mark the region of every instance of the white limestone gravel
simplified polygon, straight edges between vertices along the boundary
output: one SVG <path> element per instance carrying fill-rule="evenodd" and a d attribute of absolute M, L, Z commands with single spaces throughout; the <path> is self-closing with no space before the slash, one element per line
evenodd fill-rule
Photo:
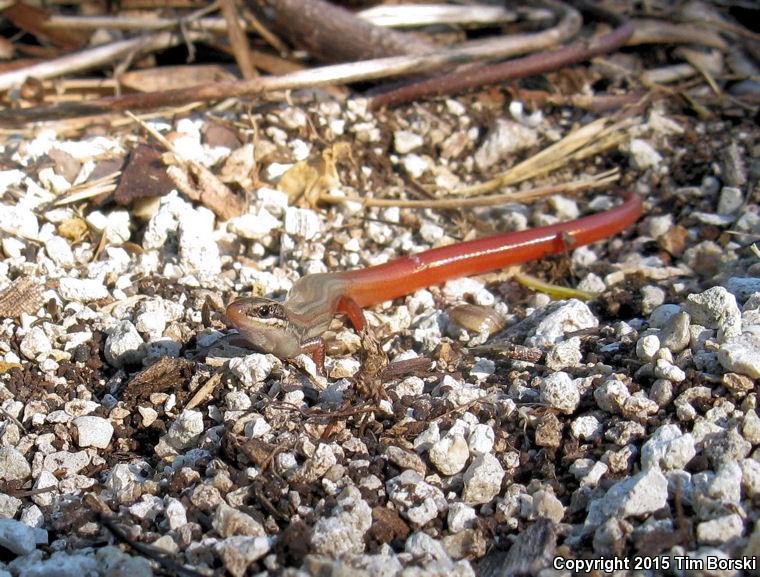
<path fill-rule="evenodd" d="M 81 447 L 107 448 L 110 442 L 114 431 L 113 425 L 107 420 L 101 417 L 93 416 L 82 416 L 74 419 L 72 422 L 77 431 L 77 444 Z"/>
<path fill-rule="evenodd" d="M 31 468 L 27 460 L 22 453 L 13 447 L 0 447 L 0 479 L 7 481 L 24 481 L 31 475 Z"/>
<path fill-rule="evenodd" d="M 12 519 L 0 519 L 0 545 L 17 555 L 27 555 L 36 549 L 37 542 L 34 530 L 23 523 Z"/>
<path fill-rule="evenodd" d="M 436 442 L 433 445 L 428 452 L 428 457 L 433 465 L 444 475 L 452 475 L 457 473 L 463 469 L 469 457 L 469 451 L 467 442 L 462 435 L 448 433 Z"/>

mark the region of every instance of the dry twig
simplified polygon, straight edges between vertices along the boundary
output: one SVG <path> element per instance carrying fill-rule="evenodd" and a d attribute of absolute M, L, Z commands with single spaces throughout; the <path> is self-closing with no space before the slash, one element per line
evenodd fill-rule
<path fill-rule="evenodd" d="M 153 35 L 137 37 L 91 48 L 9 72 L 0 75 L 0 91 L 18 87 L 28 78 L 34 78 L 39 80 L 58 77 L 68 74 L 96 68 L 137 53 L 142 54 L 163 49 L 181 44 L 187 40 L 183 36 L 175 32 L 164 32 Z M 205 37 L 202 33 L 190 32 L 188 37 L 194 42 Z"/>
<path fill-rule="evenodd" d="M 234 97 L 250 97 L 269 92 L 364 81 L 435 70 L 451 65 L 486 59 L 499 59 L 542 49 L 567 39 L 577 32 L 581 24 L 580 13 L 570 8 L 564 8 L 559 23 L 550 29 L 535 33 L 512 36 L 502 36 L 484 41 L 467 42 L 432 54 L 412 56 L 397 56 L 315 68 L 272 77 L 260 77 L 247 80 L 224 82 L 189 88 L 150 93 L 99 98 L 82 102 L 74 102 L 53 106 L 44 106 L 22 109 L 11 109 L 0 111 L 0 122 L 19 123 L 112 113 L 127 110 L 144 110 L 165 106 L 176 107 L 194 102 L 221 100 Z"/>
<path fill-rule="evenodd" d="M 614 50 L 625 44 L 635 29 L 631 23 L 625 23 L 609 33 L 595 39 L 591 42 L 579 42 L 552 52 L 533 54 L 529 56 L 492 65 L 473 68 L 461 73 L 453 73 L 405 86 L 374 97 L 371 101 L 371 109 L 393 106 L 427 97 L 451 94 L 554 70 L 589 59 Z"/>
<path fill-rule="evenodd" d="M 342 7 L 322 0 L 249 0 L 255 9 L 257 3 L 267 7 L 267 14 L 272 14 L 276 31 L 290 39 L 293 44 L 307 50 L 310 55 L 327 62 L 349 62 L 400 55 L 426 54 L 435 51 L 435 46 L 424 40 L 409 34 L 376 26 L 361 19 Z"/>
<path fill-rule="evenodd" d="M 222 13 L 227 23 L 227 35 L 239 69 L 244 79 L 249 79 L 258 76 L 257 72 L 252 61 L 250 47 L 243 27 L 238 16 L 238 11 L 235 0 L 220 0 Z"/>

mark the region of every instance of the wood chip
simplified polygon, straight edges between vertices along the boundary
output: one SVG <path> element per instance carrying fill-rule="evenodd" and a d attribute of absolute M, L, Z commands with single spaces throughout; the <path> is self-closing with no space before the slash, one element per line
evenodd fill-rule
<path fill-rule="evenodd" d="M 0 318 L 7 317 L 19 317 L 22 313 L 33 314 L 41 307 L 44 302 L 42 294 L 42 285 L 35 279 L 28 277 L 20 277 L 14 281 L 11 285 L 0 293 Z"/>
<path fill-rule="evenodd" d="M 221 381 L 222 373 L 216 373 L 209 378 L 195 393 L 191 399 L 187 404 L 185 408 L 188 409 L 193 409 L 205 401 L 213 392 Z"/>

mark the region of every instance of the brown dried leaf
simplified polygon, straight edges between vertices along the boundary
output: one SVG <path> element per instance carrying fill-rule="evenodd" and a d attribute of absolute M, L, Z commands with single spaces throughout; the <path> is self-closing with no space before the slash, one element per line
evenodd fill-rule
<path fill-rule="evenodd" d="M 123 395 L 124 400 L 131 401 L 149 398 L 151 394 L 165 391 L 178 392 L 186 381 L 189 381 L 194 363 L 188 360 L 180 358 L 163 357 L 154 364 L 138 373 L 128 384 Z"/>
<path fill-rule="evenodd" d="M 44 10 L 29 5 L 23 2 L 16 2 L 1 13 L 16 26 L 40 40 L 58 47 L 64 50 L 72 50 L 82 47 L 89 38 L 89 32 L 68 28 L 54 28 L 47 25 L 49 14 Z"/>
<path fill-rule="evenodd" d="M 276 447 L 275 446 L 258 439 L 249 439 L 240 443 L 238 448 L 252 463 L 258 467 L 262 467 L 270 461 L 273 455 Z"/>
<path fill-rule="evenodd" d="M 341 183 L 336 167 L 337 161 L 350 157 L 350 145 L 344 142 L 340 142 L 323 151 L 319 157 L 308 159 L 298 162 L 282 175 L 277 185 L 277 189 L 288 194 L 289 202 L 293 203 L 303 196 L 307 205 L 313 207 L 317 205 L 320 195 L 326 193 L 333 188 L 339 187 Z"/>
<path fill-rule="evenodd" d="M 121 171 L 126 163 L 126 157 L 114 157 L 98 162 L 86 182 L 91 183 L 114 174 Z M 109 192 L 104 192 L 91 199 L 92 206 L 96 208 L 102 206 L 111 200 L 114 191 Z"/>
<path fill-rule="evenodd" d="M 114 192 L 112 198 L 115 203 L 124 206 L 132 204 L 135 200 L 150 197 L 164 196 L 174 188 L 174 184 L 167 174 L 166 168 L 161 159 L 161 152 L 151 147 L 144 145 L 139 145 L 131 151 L 117 188 Z"/>
<path fill-rule="evenodd" d="M 55 172 L 65 178 L 70 183 L 74 183 L 75 180 L 81 169 L 81 163 L 68 153 L 57 148 L 53 148 L 48 151 L 47 155 L 55 164 Z"/>
<path fill-rule="evenodd" d="M 236 76 L 218 65 L 180 65 L 172 66 L 157 67 L 141 70 L 134 70 L 121 75 L 118 80 L 125 87 L 140 92 L 146 93 L 174 89 L 181 89 L 227 81 L 236 80 Z"/>
<path fill-rule="evenodd" d="M 210 147 L 222 146 L 234 150 L 241 146 L 241 142 L 236 131 L 226 126 L 214 121 L 210 121 L 205 123 L 202 129 L 203 143 Z"/>
<path fill-rule="evenodd" d="M 68 240 L 73 241 L 81 239 L 88 229 L 86 222 L 82 219 L 78 217 L 72 217 L 60 223 L 57 228 L 58 234 Z"/>
<path fill-rule="evenodd" d="M 30 277 L 20 277 L 13 282 L 10 286 L 0 293 L 0 318 L 5 317 L 18 317 L 23 313 L 32 314 L 38 310 L 44 302 L 42 295 L 42 286 L 34 279 Z"/>

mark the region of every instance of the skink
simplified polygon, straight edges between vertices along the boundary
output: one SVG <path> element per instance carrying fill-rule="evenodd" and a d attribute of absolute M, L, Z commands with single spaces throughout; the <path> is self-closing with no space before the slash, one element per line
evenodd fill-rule
<path fill-rule="evenodd" d="M 229 304 L 225 313 L 231 323 L 249 343 L 259 350 L 286 359 L 305 353 L 310 354 L 320 366 L 324 358 L 324 345 L 321 338 L 336 313 L 345 313 L 356 330 L 360 332 L 366 327 L 362 308 L 402 296 L 451 279 L 482 273 L 559 253 L 612 236 L 637 221 L 642 211 L 642 202 L 639 196 L 629 193 L 622 205 L 609 210 L 570 221 L 522 231 L 503 233 L 480 239 L 458 243 L 399 258 L 388 263 L 350 271 L 306 275 L 295 282 L 284 302 L 258 297 L 241 298 Z"/>

